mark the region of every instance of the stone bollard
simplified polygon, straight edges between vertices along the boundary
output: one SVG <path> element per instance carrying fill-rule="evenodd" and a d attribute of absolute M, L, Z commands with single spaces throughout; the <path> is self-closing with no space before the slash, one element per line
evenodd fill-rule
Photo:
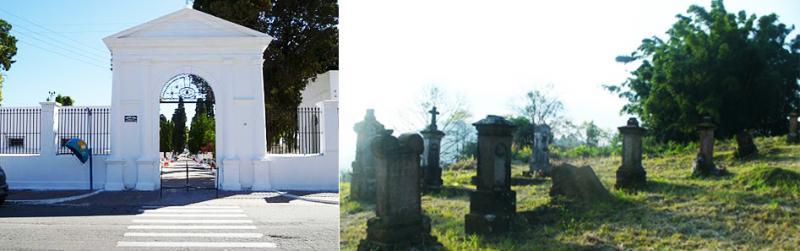
<path fill-rule="evenodd" d="M 373 154 L 370 149 L 371 140 L 377 136 L 385 134 L 391 135 L 391 130 L 385 130 L 383 125 L 376 120 L 373 109 L 368 109 L 364 120 L 354 125 L 354 129 L 357 134 L 356 153 L 355 160 L 352 164 L 352 174 L 350 195 L 353 200 L 373 202 L 375 198 L 375 159 Z"/>
<path fill-rule="evenodd" d="M 436 118 L 437 113 L 435 105 L 430 112 L 432 116 L 430 125 L 424 130 L 420 132 L 423 136 L 425 149 L 424 147 L 422 162 L 422 173 L 423 178 L 422 183 L 424 189 L 432 189 L 441 187 L 443 182 L 441 178 L 442 170 L 440 166 L 440 153 L 441 139 L 444 137 L 445 133 L 437 129 Z"/>
<path fill-rule="evenodd" d="M 800 131 L 798 131 L 798 114 L 799 113 L 793 112 L 789 114 L 789 129 L 788 133 L 787 140 L 790 143 L 800 143 Z"/>
<path fill-rule="evenodd" d="M 421 203 L 421 195 L 419 186 L 420 156 L 423 149 L 422 138 L 417 134 L 404 134 L 397 138 L 386 134 L 373 138 L 371 148 L 376 158 L 376 215 L 367 221 L 367 238 L 359 243 L 359 250 L 427 250 L 426 248 L 437 244 L 435 238 L 430 235 L 430 219 L 422 214 Z"/>
<path fill-rule="evenodd" d="M 470 211 L 465 217 L 465 230 L 467 234 L 482 234 L 487 235 L 503 233 L 511 230 L 516 214 L 516 194 L 511 189 L 511 153 L 512 133 L 516 128 L 510 121 L 498 116 L 491 115 L 473 124 L 478 132 L 477 176 L 473 177 L 473 182 L 478 190 L 470 192 Z"/>
<path fill-rule="evenodd" d="M 533 145 L 532 153 L 529 162 L 529 171 L 525 173 L 530 176 L 549 176 L 552 169 L 549 160 L 549 147 L 551 131 L 550 127 L 546 124 L 536 125 L 534 130 Z"/>
<path fill-rule="evenodd" d="M 714 147 L 714 135 L 715 125 L 712 124 L 710 117 L 707 116 L 703 118 L 703 122 L 698 125 L 700 149 L 695 161 L 693 176 L 699 176 L 720 175 L 725 173 L 725 169 L 718 169 L 713 161 Z"/>
<path fill-rule="evenodd" d="M 642 137 L 646 130 L 638 125 L 639 123 L 636 118 L 630 118 L 627 122 L 627 126 L 618 127 L 618 129 L 623 138 L 623 147 L 622 164 L 616 172 L 616 181 L 615 188 L 632 188 L 636 189 L 645 187 L 647 182 L 646 179 L 646 172 L 642 165 Z"/>

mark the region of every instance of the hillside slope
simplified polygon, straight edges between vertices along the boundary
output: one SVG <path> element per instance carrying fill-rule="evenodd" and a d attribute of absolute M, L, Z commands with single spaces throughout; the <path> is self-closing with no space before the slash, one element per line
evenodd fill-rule
<path fill-rule="evenodd" d="M 681 152 L 667 156 L 645 157 L 643 164 L 648 174 L 649 189 L 635 193 L 627 193 L 613 189 L 615 171 L 621 162 L 618 156 L 611 157 L 562 160 L 575 165 L 591 165 L 616 199 L 613 203 L 594 205 L 581 209 L 550 204 L 548 193 L 551 184 L 549 180 L 534 180 L 520 177 L 525 165 L 513 166 L 515 185 L 511 188 L 517 192 L 518 225 L 515 232 L 502 237 L 486 238 L 464 234 L 463 220 L 469 206 L 468 189 L 475 189 L 468 181 L 475 171 L 445 171 L 443 175 L 446 186 L 439 192 L 423 196 L 423 210 L 432 220 L 432 232 L 447 249 L 454 250 L 509 250 L 570 249 L 629 249 L 654 248 L 699 249 L 796 249 L 800 243 L 800 145 L 786 145 L 784 137 L 756 138 L 760 154 L 746 161 L 734 159 L 735 142 L 717 142 L 715 158 L 716 163 L 729 169 L 734 175 L 708 179 L 695 179 L 690 177 L 695 152 Z M 366 234 L 366 220 L 373 215 L 374 206 L 349 200 L 349 183 L 341 183 L 341 250 L 354 250 L 359 242 Z"/>

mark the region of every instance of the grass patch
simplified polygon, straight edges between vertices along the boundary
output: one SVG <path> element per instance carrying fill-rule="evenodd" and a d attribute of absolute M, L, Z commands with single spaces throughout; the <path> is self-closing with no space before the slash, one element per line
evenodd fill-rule
<path fill-rule="evenodd" d="M 512 187 L 517 193 L 517 218 L 514 232 L 504 236 L 489 238 L 464 234 L 464 216 L 469 210 L 468 189 L 475 189 L 469 182 L 475 170 L 443 172 L 444 189 L 422 196 L 423 212 L 432 219 L 432 233 L 448 250 L 518 250 L 645 249 L 776 249 L 793 250 L 800 245 L 800 191 L 798 187 L 800 167 L 800 145 L 786 145 L 784 137 L 756 138 L 760 154 L 751 159 L 741 160 L 731 157 L 735 148 L 735 141 L 718 142 L 715 164 L 725 166 L 733 175 L 718 178 L 704 179 L 690 178 L 695 151 L 650 157 L 645 156 L 643 163 L 648 175 L 648 188 L 640 191 L 626 192 L 613 189 L 615 172 L 620 164 L 619 156 L 568 159 L 560 160 L 577 166 L 590 165 L 614 198 L 614 202 L 579 208 L 551 204 L 548 194 L 551 183 L 549 179 L 531 179 L 520 176 L 528 168 L 523 165 L 514 165 L 512 174 L 515 181 Z M 359 241 L 366 236 L 366 220 L 374 214 L 374 206 L 349 200 L 349 184 L 342 182 L 340 193 L 342 197 L 340 243 L 343 250 L 355 250 Z"/>

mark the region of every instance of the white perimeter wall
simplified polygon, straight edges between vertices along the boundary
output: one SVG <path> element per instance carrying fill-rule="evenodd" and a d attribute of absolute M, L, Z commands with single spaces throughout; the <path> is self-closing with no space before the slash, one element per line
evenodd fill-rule
<path fill-rule="evenodd" d="M 89 162 L 81 163 L 73 154 L 67 155 L 52 155 L 48 156 L 36 155 L 6 155 L 0 156 L 0 164 L 5 172 L 7 177 L 7 182 L 11 189 L 89 189 Z M 102 189 L 105 183 L 105 170 L 106 165 L 105 161 L 107 156 L 103 155 L 97 155 L 93 157 L 94 163 L 94 189 Z"/>

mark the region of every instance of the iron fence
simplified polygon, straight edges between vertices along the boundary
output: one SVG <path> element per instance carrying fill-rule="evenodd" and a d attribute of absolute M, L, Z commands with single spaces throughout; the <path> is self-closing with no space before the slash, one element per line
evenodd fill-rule
<path fill-rule="evenodd" d="M 267 149 L 269 153 L 278 154 L 316 154 L 321 152 L 321 112 L 319 107 L 300 107 L 296 109 L 296 113 L 284 110 L 282 111 L 268 110 L 267 116 L 276 116 L 284 119 L 272 119 L 268 120 L 267 129 Z M 283 125 L 277 121 L 284 121 Z"/>
<path fill-rule="evenodd" d="M 0 154 L 40 154 L 41 108 L 2 108 L 0 111 Z"/>
<path fill-rule="evenodd" d="M 71 154 L 70 150 L 63 145 L 71 138 L 79 138 L 85 140 L 92 150 L 92 154 L 99 155 L 110 154 L 110 107 L 61 107 L 58 112 L 58 128 L 56 134 L 59 144 L 57 154 Z"/>

